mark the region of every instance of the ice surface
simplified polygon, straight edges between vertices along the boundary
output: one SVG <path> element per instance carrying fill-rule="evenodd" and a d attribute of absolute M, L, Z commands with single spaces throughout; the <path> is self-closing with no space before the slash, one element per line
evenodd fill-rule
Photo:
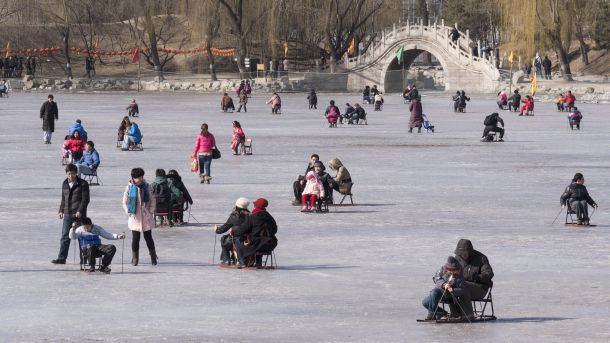
<path fill-rule="evenodd" d="M 369 125 L 328 128 L 321 113 L 331 97 L 340 105 L 361 101 L 358 94 L 319 94 L 320 110 L 308 110 L 304 94 L 283 95 L 283 115 L 273 116 L 264 102 L 269 95 L 257 94 L 250 100 L 248 113 L 219 113 L 220 96 L 173 93 L 126 94 L 56 94 L 60 112 L 52 145 L 43 145 L 38 111 L 46 95 L 24 93 L 0 100 L 0 167 L 2 178 L 0 203 L 0 341 L 219 342 L 607 342 L 609 338 L 610 276 L 609 149 L 610 113 L 608 105 L 579 105 L 584 116 L 582 132 L 568 131 L 565 113 L 556 113 L 553 104 L 536 104 L 536 117 L 521 117 L 502 111 L 507 130 L 506 143 L 480 143 L 483 117 L 496 109 L 493 97 L 474 96 L 465 114 L 453 114 L 449 95 L 424 93 L 424 111 L 437 128 L 437 133 L 407 134 L 408 112 L 399 95 L 387 95 L 383 112 L 375 112 L 367 105 Z M 57 256 L 62 221 L 57 219 L 61 183 L 65 176 L 60 163 L 60 146 L 68 126 L 80 117 L 101 156 L 99 175 L 104 185 L 92 187 L 89 216 L 111 232 L 128 231 L 120 200 L 132 167 L 142 166 L 151 182 L 156 168 L 178 168 L 195 200 L 193 214 L 200 223 L 178 228 L 153 230 L 160 264 L 152 267 L 143 241 L 140 267 L 129 266 L 131 236 L 125 241 L 125 274 L 121 274 L 121 241 L 109 276 L 81 274 L 73 263 L 72 248 L 66 265 L 54 266 L 49 261 Z M 426 314 L 420 302 L 432 286 L 431 276 L 453 250 L 459 238 L 468 238 L 489 257 L 495 272 L 494 300 L 498 322 L 452 326 L 415 323 Z M 269 198 L 269 210 L 279 223 L 278 271 L 240 271 L 211 266 L 214 240 L 212 225 L 226 220 L 236 198 Z M 329 215 L 304 214 L 290 204 L 292 181 L 304 171 L 310 153 L 319 153 L 324 162 L 338 156 L 352 173 L 356 206 L 331 208 Z M 562 214 L 554 226 L 549 225 L 559 210 L 559 196 L 575 172 L 584 172 L 590 193 L 600 206 L 591 220 L 599 226 L 585 229 L 564 226 Z M 191 147 L 202 122 L 208 122 L 224 155 L 212 165 L 213 184 L 202 186 L 189 170 Z M 115 148 L 116 131 L 132 96 L 138 99 L 142 116 L 137 120 L 144 134 L 144 152 L 122 152 Z M 231 156 L 229 149 L 232 120 L 239 120 L 253 143 L 253 156 Z"/>

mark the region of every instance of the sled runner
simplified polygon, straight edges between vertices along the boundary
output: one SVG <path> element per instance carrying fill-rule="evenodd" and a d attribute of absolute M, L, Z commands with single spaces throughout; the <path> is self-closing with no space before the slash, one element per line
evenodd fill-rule
<path fill-rule="evenodd" d="M 470 322 L 466 319 L 462 319 L 461 317 L 455 318 L 448 317 L 446 318 L 426 320 L 424 319 L 417 319 L 417 322 L 433 323 L 438 324 L 447 324 L 470 323 L 474 323 L 494 321 L 497 319 L 494 315 L 493 317 L 477 317 L 473 318 Z"/>

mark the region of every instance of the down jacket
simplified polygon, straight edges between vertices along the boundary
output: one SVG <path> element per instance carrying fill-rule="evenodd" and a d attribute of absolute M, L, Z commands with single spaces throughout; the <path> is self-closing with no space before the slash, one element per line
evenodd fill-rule
<path fill-rule="evenodd" d="M 132 231 L 142 232 L 151 230 L 155 225 L 154 213 L 155 207 L 155 198 L 152 192 L 151 186 L 144 181 L 142 187 L 138 187 L 137 192 L 136 213 L 131 215 L 130 216 L 128 208 L 129 204 L 129 193 L 132 185 L 132 181 L 129 182 L 125 189 L 122 202 L 125 213 L 129 215 L 128 228 Z M 142 203 L 142 190 L 148 190 L 148 197 L 149 201 L 146 203 Z"/>
<path fill-rule="evenodd" d="M 569 205 L 566 203 L 573 201 L 580 201 L 585 200 L 590 206 L 596 205 L 596 203 L 590 196 L 585 186 L 574 182 L 567 187 L 564 192 L 561 196 L 560 201 L 561 205 Z"/>
<path fill-rule="evenodd" d="M 338 185 L 340 193 L 348 193 L 351 189 L 352 181 L 351 176 L 348 170 L 343 166 L 341 161 L 337 158 L 332 158 L 328 163 L 329 167 L 333 170 L 337 171 L 337 175 L 334 179 Z"/>
<path fill-rule="evenodd" d="M 493 271 L 486 256 L 473 248 L 471 241 L 466 239 L 460 239 L 454 252 L 456 256 L 455 257 L 460 263 L 463 269 L 463 273 L 465 281 L 481 284 L 486 291 L 493 285 L 492 279 L 494 275 Z"/>
<path fill-rule="evenodd" d="M 235 236 L 246 236 L 250 244 L 244 247 L 243 251 L 245 258 L 258 252 L 263 252 L 265 253 L 273 251 L 277 245 L 278 241 L 276 237 L 277 231 L 277 225 L 273 217 L 265 210 L 255 209 L 254 213 L 246 218 L 243 224 L 233 227 L 233 232 Z"/>
<path fill-rule="evenodd" d="M 40 117 L 43 121 L 42 131 L 47 131 L 54 132 L 54 128 L 55 120 L 58 120 L 58 108 L 57 103 L 53 101 L 51 102 L 45 101 L 41 107 L 40 112 Z"/>

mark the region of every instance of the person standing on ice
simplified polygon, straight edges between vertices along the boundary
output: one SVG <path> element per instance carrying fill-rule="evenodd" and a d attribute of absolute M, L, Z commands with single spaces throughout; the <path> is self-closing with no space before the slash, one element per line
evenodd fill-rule
<path fill-rule="evenodd" d="M 65 264 L 69 249 L 70 244 L 69 231 L 74 223 L 80 224 L 82 218 L 86 217 L 89 200 L 89 187 L 88 183 L 77 176 L 78 168 L 73 164 L 68 164 L 65 169 L 67 177 L 62 184 L 62 197 L 59 212 L 59 218 L 63 220 L 62 227 L 62 232 L 60 240 L 60 250 L 57 259 L 50 261 L 54 264 Z"/>
<path fill-rule="evenodd" d="M 458 260 L 451 256 L 449 256 L 446 263 L 440 269 L 433 278 L 435 285 L 427 297 L 423 299 L 422 304 L 428 311 L 428 315 L 426 316 L 426 320 L 437 320 L 447 315 L 447 312 L 443 310 L 439 303 L 441 302 L 449 304 L 450 312 L 450 316 L 456 318 L 463 316 L 465 314 L 468 319 L 472 319 L 472 306 L 470 298 L 464 287 L 464 277 L 461 266 Z"/>
<path fill-rule="evenodd" d="M 458 242 L 454 252 L 456 256 L 455 257 L 460 263 L 462 268 L 465 281 L 464 286 L 471 299 L 476 300 L 484 299 L 488 292 L 488 291 L 493 285 L 492 279 L 494 275 L 493 271 L 486 256 L 473 248 L 471 241 L 467 239 L 460 239 Z"/>
<path fill-rule="evenodd" d="M 417 128 L 419 133 L 421 133 L 421 129 L 423 120 L 423 111 L 421 103 L 418 99 L 412 99 L 409 108 L 411 113 L 409 123 L 409 133 L 413 133 L 413 128 Z"/>
<path fill-rule="evenodd" d="M 209 184 L 211 179 L 211 165 L 213 157 L 213 151 L 216 146 L 215 138 L 213 134 L 208 131 L 208 125 L 204 122 L 201 126 L 201 131 L 196 140 L 192 155 L 192 159 L 198 158 L 200 182 Z"/>
<path fill-rule="evenodd" d="M 129 216 L 128 221 L 128 227 L 132 232 L 132 265 L 136 267 L 139 263 L 139 246 L 140 236 L 143 235 L 150 254 L 152 265 L 157 265 L 157 258 L 154 241 L 152 235 L 152 229 L 155 225 L 154 213 L 155 207 L 155 199 L 152 193 L 151 187 L 144 179 L 145 171 L 141 168 L 133 168 L 131 171 L 131 179 L 125 189 L 122 202 L 125 213 Z"/>
<path fill-rule="evenodd" d="M 58 120 L 58 108 L 57 103 L 54 102 L 54 96 L 51 94 L 48 95 L 48 100 L 43 103 L 40 110 L 40 117 L 43 121 L 42 129 L 44 133 L 44 144 L 51 144 L 51 140 L 54 129 L 55 120 Z"/>
<path fill-rule="evenodd" d="M 594 208 L 599 207 L 590 196 L 584 184 L 584 176 L 580 173 L 576 173 L 573 178 L 572 182 L 565 190 L 560 199 L 561 207 L 569 206 L 572 211 L 576 213 L 578 220 L 578 225 L 589 225 L 588 204 Z"/>

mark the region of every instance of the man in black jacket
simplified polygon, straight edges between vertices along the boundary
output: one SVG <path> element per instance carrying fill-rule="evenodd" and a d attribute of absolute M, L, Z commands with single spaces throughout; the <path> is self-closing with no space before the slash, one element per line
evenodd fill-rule
<path fill-rule="evenodd" d="M 560 199 L 561 206 L 564 207 L 568 205 L 573 212 L 576 213 L 578 220 L 578 225 L 589 225 L 588 204 L 595 208 L 598 206 L 594 200 L 590 196 L 584 184 L 584 176 L 580 173 L 576 173 L 573 178 L 572 182 L 565 190 Z"/>
<path fill-rule="evenodd" d="M 62 186 L 62 197 L 59 212 L 59 218 L 63 219 L 62 230 L 60 241 L 60 249 L 58 258 L 51 262 L 55 264 L 65 264 L 69 249 L 70 243 L 69 233 L 70 229 L 75 221 L 80 227 L 80 220 L 87 216 L 87 207 L 89 203 L 89 187 L 87 182 L 77 177 L 77 167 L 72 164 L 68 164 L 65 169 L 67 177 Z"/>
<path fill-rule="evenodd" d="M 48 101 L 45 101 L 41 107 L 40 112 L 40 117 L 43 121 L 42 129 L 44 133 L 44 144 L 51 144 L 52 133 L 54 132 L 54 126 L 55 120 L 58 120 L 58 109 L 57 105 L 54 101 L 54 98 L 52 94 L 48 94 Z"/>
<path fill-rule="evenodd" d="M 486 256 L 473 248 L 471 241 L 467 239 L 460 239 L 457 244 L 455 251 L 456 258 L 461 264 L 465 281 L 464 285 L 471 299 L 477 300 L 484 299 L 489 289 L 493 284 L 492 279 L 494 275 L 493 271 Z"/>
<path fill-rule="evenodd" d="M 521 101 L 521 95 L 520 95 L 518 90 L 514 90 L 513 95 L 510 95 L 512 96 L 508 98 L 508 104 L 509 110 L 518 111 Z"/>
<path fill-rule="evenodd" d="M 547 80 L 551 80 L 552 79 L 551 74 L 551 68 L 552 64 L 548 56 L 545 56 L 544 61 L 543 59 L 542 64 L 544 71 L 544 75 Z"/>
<path fill-rule="evenodd" d="M 245 222 L 232 228 L 237 255 L 239 261 L 238 268 L 246 266 L 245 258 L 254 255 L 257 269 L 262 267 L 262 256 L 257 256 L 256 253 L 270 253 L 276 248 L 278 241 L 276 237 L 277 229 L 277 225 L 274 219 L 267 211 L 268 201 L 262 197 L 253 202 L 254 208 L 251 215 L 246 218 Z"/>
<path fill-rule="evenodd" d="M 488 141 L 488 137 L 489 132 L 499 132 L 500 136 L 498 141 L 502 142 L 505 130 L 504 129 L 504 123 L 502 119 L 496 111 L 486 117 L 484 121 L 485 128 L 483 133 L 482 140 L 484 142 Z M 502 127 L 499 127 L 497 123 L 501 124 Z"/>

